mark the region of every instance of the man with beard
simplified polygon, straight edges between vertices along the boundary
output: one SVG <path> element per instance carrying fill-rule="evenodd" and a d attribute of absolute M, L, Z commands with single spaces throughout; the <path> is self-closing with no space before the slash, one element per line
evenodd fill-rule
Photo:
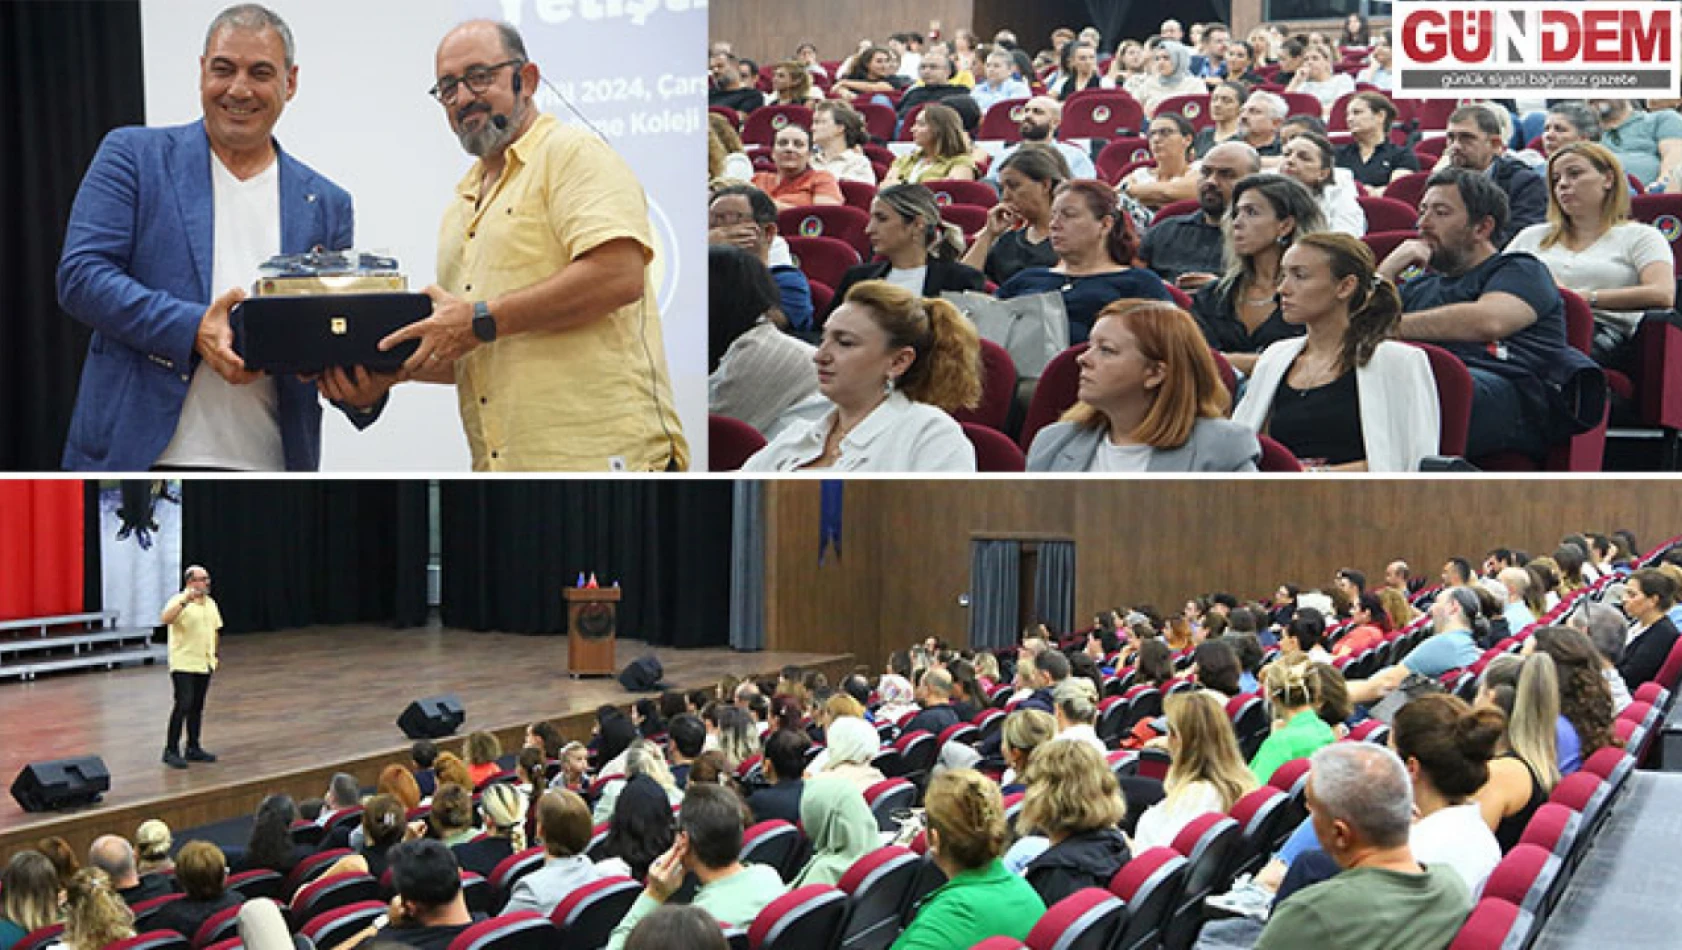
<path fill-rule="evenodd" d="M 920 81 L 905 92 L 898 105 L 898 113 L 902 120 L 918 105 L 955 98 L 970 99 L 970 88 L 952 83 L 953 71 L 951 60 L 943 50 L 935 48 L 921 58 L 919 70 Z M 973 106 L 974 102 L 966 102 L 964 106 Z"/>
<path fill-rule="evenodd" d="M 1264 158 L 1271 157 L 1273 161 L 1265 164 L 1276 167 L 1281 151 L 1279 133 L 1282 125 L 1288 114 L 1288 104 L 1276 94 L 1263 90 L 1251 93 L 1240 108 L 1240 133 L 1242 140 Z"/>
<path fill-rule="evenodd" d="M 1189 292 L 1214 280 L 1223 271 L 1221 222 L 1229 207 L 1234 186 L 1240 179 L 1260 171 L 1260 159 L 1254 149 L 1240 142 L 1226 142 L 1212 148 L 1199 163 L 1197 193 L 1199 210 L 1166 218 L 1146 230 L 1139 252 L 1140 259 L 1163 279 Z"/>
<path fill-rule="evenodd" d="M 1587 104 L 1598 114 L 1602 128 L 1601 144 L 1605 145 L 1616 155 L 1626 172 L 1632 174 L 1647 187 L 1664 181 L 1670 193 L 1682 192 L 1682 116 L 1672 109 L 1651 112 L 1638 109 L 1628 100 L 1590 99 Z"/>
<path fill-rule="evenodd" d="M 432 316 L 383 339 L 385 349 L 412 338 L 420 345 L 403 369 L 411 378 L 454 384 L 475 470 L 657 471 L 687 467 L 687 448 L 673 404 L 652 280 L 653 243 L 644 193 L 629 167 L 604 141 L 540 112 L 533 101 L 540 78 L 517 30 L 506 23 L 468 21 L 445 35 L 436 54 L 437 83 L 432 91 L 465 150 L 479 158 L 458 185 L 441 224 Z"/>
<path fill-rule="evenodd" d="M 1452 166 L 1432 175 L 1420 204 L 1419 237 L 1402 243 L 1379 266 L 1379 274 L 1396 282 L 1408 268 L 1428 265 L 1431 271 L 1400 286 L 1405 311 L 1398 333 L 1403 339 L 1430 341 L 1450 350 L 1466 364 L 1474 383 L 1467 453 L 1470 458 L 1512 449 L 1537 458 L 1546 450 L 1553 421 L 1548 382 L 1577 369 L 1582 355 L 1567 344 L 1563 300 L 1545 264 L 1528 253 L 1499 254 L 1493 241 L 1508 219 L 1507 197 L 1487 175 Z"/>
<path fill-rule="evenodd" d="M 765 95 L 743 80 L 741 73 L 741 60 L 728 50 L 716 50 L 709 55 L 709 73 L 711 84 L 708 101 L 709 106 L 720 106 L 732 109 L 744 115 L 764 105 Z"/>
<path fill-rule="evenodd" d="M 1062 104 L 1047 96 L 1036 96 L 1024 104 L 1020 126 L 1022 143 L 1014 144 L 996 158 L 986 180 L 997 187 L 999 183 L 997 175 L 1000 163 L 1022 144 L 1032 143 L 1053 147 L 1062 154 L 1069 167 L 1073 179 L 1088 179 L 1098 177 L 1091 156 L 1084 150 L 1072 144 L 1056 140 L 1055 133 L 1061 121 Z"/>

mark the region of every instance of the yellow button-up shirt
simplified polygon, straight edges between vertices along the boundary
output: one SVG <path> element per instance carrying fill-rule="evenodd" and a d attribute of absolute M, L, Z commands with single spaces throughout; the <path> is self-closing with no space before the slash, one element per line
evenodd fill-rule
<path fill-rule="evenodd" d="M 613 239 L 630 238 L 642 246 L 647 267 L 642 300 L 576 328 L 515 334 L 476 348 L 454 364 L 459 406 L 476 471 L 660 471 L 673 461 L 687 468 L 688 452 L 672 397 L 656 303 L 654 249 L 644 192 L 630 169 L 612 149 L 591 134 L 561 125 L 552 115 L 542 115 L 507 151 L 505 169 L 489 193 L 480 198 L 483 164 L 477 161 L 460 183 L 441 225 L 437 274 L 440 287 L 469 301 L 486 301 L 550 278 L 580 256 Z"/>
<path fill-rule="evenodd" d="M 168 648 L 169 668 L 171 672 L 200 673 L 212 673 L 217 665 L 217 640 L 223 621 L 216 603 L 208 594 L 200 601 L 195 602 L 184 593 L 176 595 L 184 602 L 181 610 L 168 628 Z"/>

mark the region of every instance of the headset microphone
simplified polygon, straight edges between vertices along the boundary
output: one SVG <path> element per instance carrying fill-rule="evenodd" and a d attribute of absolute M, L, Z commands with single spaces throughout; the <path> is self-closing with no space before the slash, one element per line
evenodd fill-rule
<path fill-rule="evenodd" d="M 493 114 L 489 120 L 499 132 L 506 130 L 509 121 L 507 116 L 500 114 Z M 512 81 L 512 90 L 516 98 L 522 92 L 523 80 L 516 69 Z"/>

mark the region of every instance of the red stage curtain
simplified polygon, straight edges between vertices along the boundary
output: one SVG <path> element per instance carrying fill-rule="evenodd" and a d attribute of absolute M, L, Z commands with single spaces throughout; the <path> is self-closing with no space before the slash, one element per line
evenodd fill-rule
<path fill-rule="evenodd" d="M 0 480 L 0 620 L 78 613 L 84 611 L 83 592 L 84 548 L 83 482 L 76 480 Z"/>

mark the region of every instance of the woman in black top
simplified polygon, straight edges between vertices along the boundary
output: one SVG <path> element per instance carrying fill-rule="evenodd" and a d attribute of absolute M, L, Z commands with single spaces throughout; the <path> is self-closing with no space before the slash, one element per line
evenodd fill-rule
<path fill-rule="evenodd" d="M 1488 664 L 1481 679 L 1475 705 L 1497 708 L 1507 716 L 1506 730 L 1497 755 L 1490 761 L 1488 780 L 1476 796 L 1485 821 L 1490 825 L 1504 853 L 1517 845 L 1527 824 L 1560 779 L 1555 729 L 1559 714 L 1557 673 L 1551 657 L 1539 652 L 1526 657 L 1499 655 Z"/>
<path fill-rule="evenodd" d="M 983 290 L 986 278 L 975 269 L 956 260 L 965 247 L 962 232 L 957 226 L 943 222 L 933 193 L 922 184 L 896 184 L 883 187 L 872 200 L 866 234 L 874 251 L 882 259 L 848 268 L 834 292 L 833 303 L 839 307 L 854 284 L 869 280 L 883 280 L 902 286 L 923 298 L 938 297 L 945 291 Z"/>
<path fill-rule="evenodd" d="M 192 940 L 204 923 L 217 913 L 241 903 L 242 899 L 237 893 L 224 890 L 228 867 L 223 852 L 214 844 L 204 841 L 191 841 L 181 849 L 176 862 L 176 879 L 184 892 L 184 897 L 166 904 L 157 911 L 148 929 L 174 931 Z"/>
<path fill-rule="evenodd" d="M 1626 584 L 1623 609 L 1633 620 L 1631 638 L 1617 667 L 1629 689 L 1633 690 L 1657 677 L 1678 637 L 1678 631 L 1667 615 L 1676 598 L 1676 586 L 1670 577 L 1655 569 L 1647 568 L 1633 572 Z"/>
<path fill-rule="evenodd" d="M 1277 174 L 1254 174 L 1236 184 L 1225 233 L 1228 270 L 1221 280 L 1206 284 L 1194 297 L 1194 312 L 1211 347 L 1219 351 L 1235 369 L 1247 373 L 1253 369 L 1260 352 L 1275 341 L 1301 335 L 1304 329 L 1286 324 L 1275 299 L 1283 251 L 1302 235 L 1325 230 L 1324 218 L 1312 194 L 1301 183 Z"/>
<path fill-rule="evenodd" d="M 1057 255 L 1049 240 L 1052 201 L 1057 188 L 1071 177 L 1066 161 L 1055 149 L 1037 145 L 1023 145 L 1011 152 L 999 166 L 1000 201 L 989 211 L 986 225 L 975 236 L 961 262 L 982 271 L 995 285 L 1002 285 L 1019 271 L 1037 267 L 1050 267 L 1058 263 Z"/>
<path fill-rule="evenodd" d="M 272 870 L 286 876 L 302 859 L 314 852 L 311 847 L 293 842 L 290 829 L 293 822 L 300 818 L 293 798 L 283 794 L 269 795 L 259 804 L 245 852 L 241 858 L 233 862 L 236 872 L 263 869 Z"/>
<path fill-rule="evenodd" d="M 1086 42 L 1076 42 L 1065 45 L 1060 72 L 1064 78 L 1058 84 L 1053 93 L 1058 100 L 1066 101 L 1074 92 L 1101 87 L 1103 77 L 1097 67 L 1097 55 L 1095 47 Z"/>
<path fill-rule="evenodd" d="M 1395 105 L 1383 95 L 1369 91 L 1356 93 L 1346 104 L 1346 123 L 1354 141 L 1335 147 L 1334 162 L 1336 166 L 1349 169 L 1357 181 L 1379 193 L 1395 179 L 1420 170 L 1417 158 L 1411 149 L 1394 144 L 1388 136 L 1398 114 Z"/>

